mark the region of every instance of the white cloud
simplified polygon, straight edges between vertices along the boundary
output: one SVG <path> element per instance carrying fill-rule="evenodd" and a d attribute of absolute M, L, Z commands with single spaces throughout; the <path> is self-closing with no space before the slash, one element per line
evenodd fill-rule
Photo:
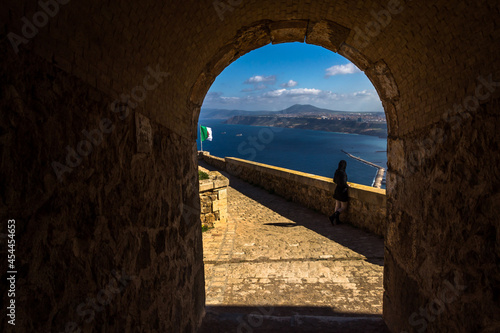
<path fill-rule="evenodd" d="M 318 89 L 310 88 L 312 89 L 306 88 L 299 88 L 297 89 L 289 89 L 291 90 L 284 89 L 280 89 L 267 92 L 262 95 L 264 97 L 270 97 L 272 98 L 284 96 L 292 96 L 290 97 L 296 96 L 315 95 L 319 95 L 322 91 Z"/>
<path fill-rule="evenodd" d="M 287 89 L 277 89 L 253 95 L 248 95 L 240 97 L 225 97 L 221 92 L 212 92 L 207 95 L 204 102 L 204 107 L 225 108 L 230 107 L 230 108 L 246 110 L 282 110 L 294 104 L 311 104 L 323 108 L 335 110 L 352 111 L 379 111 L 383 110 L 380 100 L 377 94 L 374 90 L 366 90 L 349 93 L 337 93 L 327 90 L 323 90 L 312 88 L 303 88 Z"/>
<path fill-rule="evenodd" d="M 265 83 L 274 84 L 276 81 L 276 76 L 274 75 L 266 76 L 262 76 L 259 75 L 251 77 L 245 81 L 243 82 L 246 84 L 254 84 Z"/>
<path fill-rule="evenodd" d="M 374 93 L 367 90 L 362 90 L 364 91 L 354 92 L 353 95 L 355 97 L 370 97 L 374 95 Z"/>
<path fill-rule="evenodd" d="M 238 97 L 227 97 L 223 96 L 223 94 L 219 92 L 211 92 L 207 94 L 205 98 L 204 103 L 211 104 L 237 104 L 241 102 L 242 98 Z"/>
<path fill-rule="evenodd" d="M 325 75 L 326 77 L 338 75 L 352 74 L 354 73 L 361 72 L 354 64 L 350 63 L 349 64 L 343 65 L 335 65 L 331 67 L 326 69 L 326 73 Z"/>
<path fill-rule="evenodd" d="M 288 82 L 281 84 L 281 87 L 289 88 L 294 87 L 299 83 L 293 80 L 289 80 Z"/>

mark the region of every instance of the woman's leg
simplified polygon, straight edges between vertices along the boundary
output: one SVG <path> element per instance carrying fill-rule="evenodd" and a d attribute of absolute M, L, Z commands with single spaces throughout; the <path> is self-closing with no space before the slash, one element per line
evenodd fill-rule
<path fill-rule="evenodd" d="M 335 209 L 334 213 L 330 216 L 329 215 L 329 219 L 333 226 L 334 224 L 335 226 L 335 220 L 338 214 L 341 214 L 336 211 L 339 209 L 340 209 L 341 205 L 339 201 L 337 199 L 335 202 Z"/>
<path fill-rule="evenodd" d="M 341 213 L 342 212 L 347 209 L 347 202 L 340 202 L 340 208 L 335 212 L 337 212 L 335 218 L 334 224 L 342 223 L 341 222 L 339 217 Z"/>
<path fill-rule="evenodd" d="M 345 202 L 341 202 L 341 206 L 339 210 L 339 212 L 341 212 L 347 209 L 347 204 L 349 203 Z"/>
<path fill-rule="evenodd" d="M 341 202 L 338 200 L 336 200 L 335 208 L 335 212 L 339 211 L 341 208 Z"/>

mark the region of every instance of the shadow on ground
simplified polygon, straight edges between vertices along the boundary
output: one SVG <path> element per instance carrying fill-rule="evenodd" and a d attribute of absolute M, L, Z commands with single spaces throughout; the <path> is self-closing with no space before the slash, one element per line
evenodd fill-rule
<path fill-rule="evenodd" d="M 287 200 L 277 195 L 269 193 L 264 189 L 251 185 L 240 179 L 219 170 L 209 165 L 202 161 L 199 161 L 199 165 L 211 171 L 218 171 L 222 173 L 230 179 L 230 186 L 244 195 L 261 204 L 295 223 L 268 223 L 265 225 L 272 225 L 278 227 L 292 227 L 295 225 L 301 225 L 366 257 L 368 262 L 381 266 L 384 264 L 384 247 L 383 238 L 352 226 L 348 224 L 341 224 L 336 226 L 332 226 L 327 216 L 304 207 L 301 205 Z"/>
<path fill-rule="evenodd" d="M 199 333 L 226 332 L 274 332 L 330 332 L 355 333 L 359 332 L 368 333 L 380 333 L 389 332 L 381 316 L 370 314 L 355 314 L 336 312 L 328 307 L 302 307 L 280 306 L 268 306 L 264 305 L 252 307 L 226 306 L 206 306 L 206 313 Z"/>

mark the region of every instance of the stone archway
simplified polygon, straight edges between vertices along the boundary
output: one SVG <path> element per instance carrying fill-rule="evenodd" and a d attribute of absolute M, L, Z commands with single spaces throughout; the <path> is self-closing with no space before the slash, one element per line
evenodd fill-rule
<path fill-rule="evenodd" d="M 1 163 L 0 218 L 18 220 L 17 237 L 20 274 L 17 281 L 18 311 L 20 330 L 54 331 L 84 320 L 76 310 L 86 297 L 96 297 L 114 276 L 111 271 L 118 268 L 137 279 L 88 323 L 95 329 L 122 331 L 142 325 L 143 329 L 195 331 L 203 312 L 203 283 L 201 241 L 196 216 L 182 213 L 182 206 L 196 199 L 195 129 L 202 99 L 214 78 L 233 60 L 252 49 L 273 42 L 305 41 L 340 53 L 366 72 L 382 98 L 389 123 L 388 229 L 386 234 L 384 319 L 392 331 L 411 330 L 492 331 L 498 328 L 500 235 L 498 200 L 500 152 L 498 133 L 500 96 L 500 64 L 495 46 L 500 26 L 500 5 L 490 0 L 457 5 L 444 0 L 429 2 L 402 1 L 364 2 L 320 0 L 316 1 L 211 1 L 74 2 L 53 0 L 39 6 L 23 1 L 3 1 L 0 17 L 5 24 L 0 37 L 2 53 L 0 95 Z M 164 81 L 132 110 L 151 119 L 150 152 L 138 148 L 136 132 L 138 122 L 132 117 L 117 118 L 110 106 L 120 96 L 128 106 L 131 95 L 150 73 L 148 66 Z M 107 119 L 111 117 L 116 126 L 92 152 L 82 150 L 85 158 L 74 160 L 65 182 L 59 182 L 52 169 L 52 161 L 62 161 L 99 125 L 108 132 Z M 213 6 L 223 2 L 228 11 L 221 15 Z M 17 49 L 13 47 L 11 32 L 19 36 Z M 442 291 L 450 284 L 455 287 L 453 296 Z M 43 302 L 28 302 L 36 294 Z"/>
<path fill-rule="evenodd" d="M 419 241 L 418 237 L 425 237 L 416 225 L 412 225 L 409 233 L 397 229 L 410 221 L 404 222 L 404 210 L 399 211 L 402 187 L 407 176 L 413 183 L 415 175 L 422 176 L 422 167 L 437 156 L 439 150 L 446 149 L 445 146 L 431 149 L 428 145 L 441 145 L 447 136 L 443 133 L 448 130 L 449 114 L 443 116 L 441 121 L 426 128 L 420 137 L 404 135 L 410 131 L 407 127 L 400 131 L 399 117 L 406 117 L 406 112 L 400 102 L 400 91 L 390 68 L 383 59 L 372 59 L 348 43 L 353 40 L 351 30 L 331 21 L 312 22 L 307 20 L 273 21 L 258 21 L 239 30 L 235 36 L 226 42 L 204 67 L 190 91 L 188 104 L 196 120 L 206 93 L 217 76 L 231 63 L 241 56 L 252 50 L 271 43 L 304 42 L 324 47 L 347 58 L 363 71 L 372 82 L 382 100 L 388 123 L 388 181 L 387 190 L 389 206 L 388 211 L 389 217 L 387 235 L 389 242 L 386 246 L 386 255 L 387 263 L 384 276 L 384 286 L 386 290 L 384 298 L 384 317 L 391 330 L 398 331 L 405 327 L 410 329 L 426 327 L 432 323 L 429 314 L 441 315 L 446 305 L 454 302 L 456 298 L 443 299 L 444 288 L 454 281 L 454 285 L 451 290 L 458 296 L 462 294 L 466 286 L 462 284 L 464 273 L 457 271 L 448 271 L 441 279 L 441 284 L 426 290 L 424 294 L 437 296 L 424 296 L 414 292 L 420 283 L 404 271 L 394 258 L 394 252 L 406 247 L 394 242 L 408 242 L 412 248 L 414 261 L 420 256 L 416 251 Z M 399 288 L 405 285 L 410 286 L 410 295 Z M 450 312 L 442 317 L 453 316 Z M 423 310 L 418 313 L 419 308 Z"/>
<path fill-rule="evenodd" d="M 231 63 L 245 54 L 255 49 L 271 43 L 303 42 L 323 47 L 344 56 L 362 70 L 372 82 L 382 101 L 388 122 L 389 136 L 397 136 L 398 131 L 397 108 L 399 93 L 395 80 L 388 66 L 381 60 L 374 62 L 370 61 L 364 54 L 345 42 L 350 33 L 350 29 L 344 27 L 334 22 L 328 21 L 323 21 L 312 23 L 307 20 L 295 20 L 293 21 L 266 21 L 258 22 L 242 29 L 238 33 L 233 39 L 225 43 L 224 47 L 206 64 L 192 88 L 189 99 L 193 112 L 197 117 L 205 96 L 216 77 Z"/>
<path fill-rule="evenodd" d="M 243 28 L 215 54 L 205 66 L 190 90 L 190 95 L 188 103 L 194 115 L 196 124 L 205 96 L 218 75 L 235 60 L 253 50 L 266 45 L 293 42 L 303 42 L 323 47 L 345 57 L 363 71 L 373 84 L 382 102 L 387 117 L 389 140 L 398 136 L 398 109 L 399 91 L 394 78 L 386 63 L 382 60 L 373 62 L 364 54 L 346 42 L 351 30 L 329 20 L 312 23 L 307 20 L 295 20 L 293 21 L 261 21 Z M 401 164 L 404 156 L 392 153 L 388 150 L 388 163 Z M 388 196 L 391 188 L 388 183 Z M 392 146 L 388 145 L 388 149 Z"/>
<path fill-rule="evenodd" d="M 352 31 L 334 22 L 324 20 L 314 23 L 307 20 L 295 20 L 293 21 L 260 21 L 242 29 L 217 52 L 205 66 L 190 90 L 189 99 L 187 103 L 193 115 L 193 124 L 197 124 L 199 113 L 206 94 L 217 76 L 236 59 L 255 49 L 271 43 L 303 42 L 323 47 L 345 57 L 363 71 L 373 84 L 383 105 L 388 125 L 388 163 L 401 166 L 403 157 L 400 153 L 391 153 L 391 141 L 398 137 L 399 129 L 398 114 L 402 112 L 399 105 L 399 90 L 390 69 L 383 60 L 372 61 L 360 51 L 346 42 L 346 40 Z M 387 190 L 389 195 L 392 188 L 388 182 Z"/>

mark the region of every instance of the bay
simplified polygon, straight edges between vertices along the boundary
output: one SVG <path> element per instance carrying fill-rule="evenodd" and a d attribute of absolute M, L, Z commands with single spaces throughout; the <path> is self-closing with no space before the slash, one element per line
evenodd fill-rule
<path fill-rule="evenodd" d="M 340 160 L 346 160 L 348 181 L 368 186 L 372 185 L 377 169 L 350 158 L 341 151 L 342 150 L 383 167 L 387 170 L 387 139 L 371 136 L 330 132 L 298 129 L 223 124 L 221 120 L 207 119 L 200 119 L 199 125 L 211 127 L 213 134 L 213 141 L 203 141 L 203 150 L 208 152 L 212 155 L 220 157 L 234 157 L 332 178 Z M 198 138 L 198 151 L 201 147 Z M 382 187 L 385 188 L 385 182 Z"/>

